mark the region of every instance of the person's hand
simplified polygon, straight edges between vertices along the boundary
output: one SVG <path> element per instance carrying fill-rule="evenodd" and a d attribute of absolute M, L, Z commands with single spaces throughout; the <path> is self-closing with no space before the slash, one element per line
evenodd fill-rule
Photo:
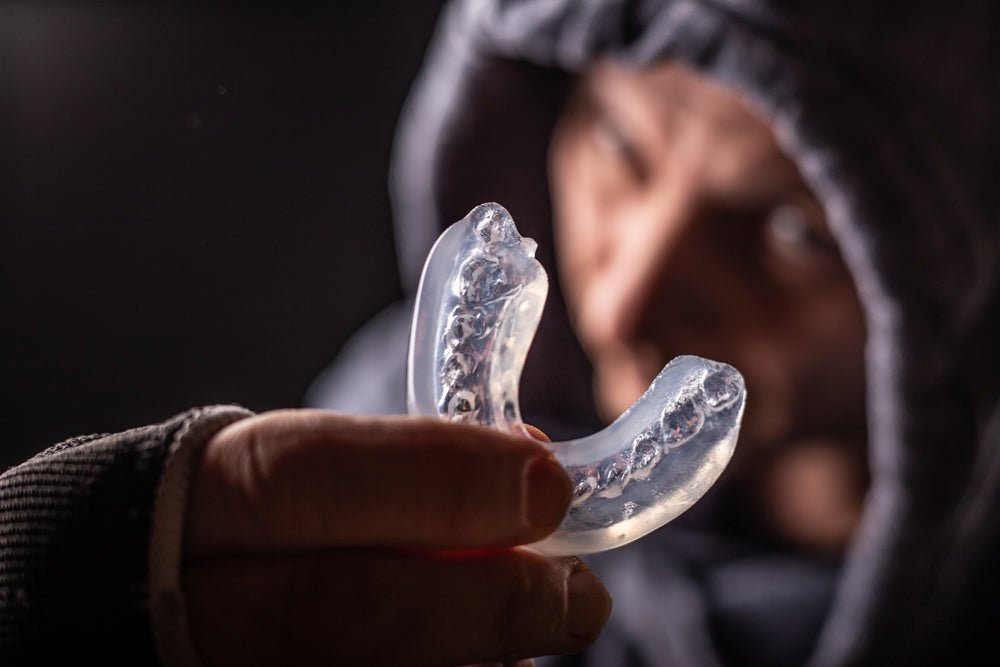
<path fill-rule="evenodd" d="M 549 558 L 517 546 L 543 539 L 560 524 L 571 500 L 570 480 L 551 454 L 537 441 L 480 428 L 413 418 L 358 418 L 322 411 L 292 410 L 264 414 L 227 426 L 208 443 L 193 480 L 185 529 L 183 580 L 194 644 L 205 664 L 452 665 L 577 652 L 594 640 L 610 614 L 611 599 L 597 577 L 577 558 Z"/>

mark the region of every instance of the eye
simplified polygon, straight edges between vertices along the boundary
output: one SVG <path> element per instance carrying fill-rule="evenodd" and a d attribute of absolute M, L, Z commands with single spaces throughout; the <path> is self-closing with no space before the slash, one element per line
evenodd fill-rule
<path fill-rule="evenodd" d="M 593 135 L 596 142 L 601 149 L 621 162 L 629 171 L 635 180 L 641 183 L 646 183 L 650 175 L 649 169 L 635 142 L 616 120 L 607 113 L 599 111 L 595 116 L 592 126 Z"/>
<path fill-rule="evenodd" d="M 825 262 L 838 256 L 838 249 L 835 241 L 829 233 L 824 221 L 816 219 L 816 214 L 811 215 L 797 205 L 781 205 L 770 212 L 765 221 L 764 228 L 764 237 L 766 245 L 781 259 L 798 264 L 809 264 Z"/>

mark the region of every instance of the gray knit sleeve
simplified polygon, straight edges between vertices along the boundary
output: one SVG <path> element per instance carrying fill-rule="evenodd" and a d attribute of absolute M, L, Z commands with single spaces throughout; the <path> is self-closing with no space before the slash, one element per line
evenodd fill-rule
<path fill-rule="evenodd" d="M 0 665 L 90 662 L 95 659 L 134 665 L 158 663 L 150 620 L 149 597 L 149 555 L 154 509 L 163 471 L 178 438 L 219 408 L 191 410 L 159 424 L 116 434 L 100 434 L 74 438 L 52 447 L 0 475 Z"/>

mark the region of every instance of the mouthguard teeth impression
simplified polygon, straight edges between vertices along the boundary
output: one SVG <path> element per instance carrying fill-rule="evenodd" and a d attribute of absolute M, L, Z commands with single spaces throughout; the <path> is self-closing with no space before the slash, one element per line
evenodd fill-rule
<path fill-rule="evenodd" d="M 408 409 L 411 414 L 480 425 L 529 436 L 521 419 L 518 392 L 522 368 L 542 313 L 548 289 L 547 273 L 535 258 L 536 242 L 521 236 L 508 212 L 497 203 L 480 204 L 441 234 L 428 256 L 421 278 L 412 326 L 408 362 Z M 552 535 L 530 547 L 549 556 L 594 553 L 625 545 L 659 528 L 692 506 L 715 483 L 733 455 L 746 397 L 743 376 L 732 366 L 694 356 L 680 356 L 667 363 L 645 393 L 613 423 L 596 434 L 574 440 L 546 443 L 569 474 L 575 488 L 572 503 L 564 522 Z"/>

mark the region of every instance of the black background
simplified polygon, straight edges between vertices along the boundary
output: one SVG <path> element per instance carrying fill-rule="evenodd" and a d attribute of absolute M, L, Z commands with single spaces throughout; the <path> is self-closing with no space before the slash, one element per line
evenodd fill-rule
<path fill-rule="evenodd" d="M 257 411 L 300 404 L 309 384 L 356 328 L 399 294 L 386 180 L 391 141 L 398 114 L 420 64 L 439 10 L 439 2 L 287 3 L 260 4 L 208 3 L 43 2 L 0 3 L 0 359 L 0 465 L 7 466 L 60 439 L 84 433 L 118 430 L 161 420 L 194 405 L 236 402 Z"/>

